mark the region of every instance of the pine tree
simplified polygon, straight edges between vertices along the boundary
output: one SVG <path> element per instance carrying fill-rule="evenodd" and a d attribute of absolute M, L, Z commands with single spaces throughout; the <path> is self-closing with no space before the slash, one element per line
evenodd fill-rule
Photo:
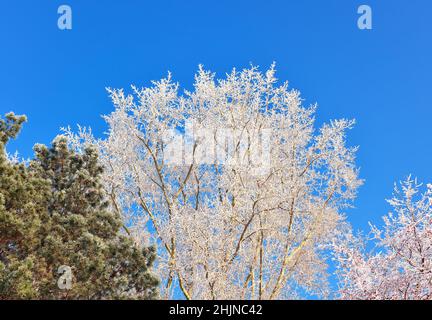
<path fill-rule="evenodd" d="M 23 164 L 13 164 L 8 160 L 5 150 L 5 146 L 9 140 L 16 137 L 22 124 L 27 119 L 23 116 L 18 116 L 8 113 L 5 120 L 0 119 L 0 298 L 31 298 L 36 296 L 37 292 L 33 283 L 35 271 L 44 263 L 37 260 L 31 249 L 37 245 L 37 234 L 41 224 L 41 218 L 46 212 L 46 201 L 49 191 L 49 186 L 47 182 L 30 174 Z"/>
<path fill-rule="evenodd" d="M 12 163 L 6 156 L 5 145 L 10 138 L 15 138 L 26 118 L 9 114 L 0 123 L 1 152 L 0 157 L 0 299 L 110 299 L 127 298 L 152 299 L 157 297 L 158 281 L 149 271 L 156 255 L 153 248 L 139 248 L 128 236 L 121 233 L 122 221 L 111 209 L 98 179 L 103 170 L 98 163 L 98 153 L 92 148 L 87 148 L 81 155 L 69 149 L 67 139 L 61 136 L 57 137 L 50 148 L 43 145 L 35 145 L 35 158 L 28 166 Z M 70 288 L 59 288 L 60 266 L 70 267 L 72 279 Z"/>

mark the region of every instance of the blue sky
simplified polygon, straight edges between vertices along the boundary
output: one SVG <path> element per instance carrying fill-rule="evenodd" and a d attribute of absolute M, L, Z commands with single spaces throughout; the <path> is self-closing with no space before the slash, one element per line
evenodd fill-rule
<path fill-rule="evenodd" d="M 341 117 L 356 118 L 357 126 L 348 134 L 349 145 L 360 145 L 357 162 L 365 181 L 349 217 L 355 228 L 368 229 L 367 222 L 381 223 L 381 218 L 389 209 L 384 199 L 390 197 L 394 183 L 411 173 L 424 182 L 432 182 L 431 102 L 432 48 L 432 2 L 428 0 L 355 0 L 216 1 L 158 1 L 118 0 L 114 1 L 80 0 L 49 1 L 19 0 L 0 2 L 0 115 L 10 111 L 27 114 L 29 120 L 17 141 L 9 145 L 10 152 L 18 149 L 26 157 L 32 154 L 31 148 L 36 142 L 49 143 L 62 126 L 91 125 L 98 136 L 107 128 L 99 115 L 108 113 L 113 109 L 104 87 L 148 86 L 151 81 L 165 76 L 169 69 L 184 88 L 190 88 L 199 63 L 222 76 L 233 67 L 242 68 L 252 63 L 267 68 L 273 61 L 277 62 L 278 78 L 290 81 L 290 86 L 300 90 L 307 104 L 317 102 L 319 106 L 317 116 L 318 123 Z M 62 31 L 57 28 L 57 8 L 62 4 L 69 4 L 73 11 L 73 30 Z M 357 29 L 357 8 L 362 4 L 369 4 L 373 11 L 373 30 Z"/>

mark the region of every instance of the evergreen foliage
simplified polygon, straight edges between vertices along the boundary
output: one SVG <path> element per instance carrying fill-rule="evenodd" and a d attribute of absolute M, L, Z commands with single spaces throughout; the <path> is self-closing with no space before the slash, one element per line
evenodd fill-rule
<path fill-rule="evenodd" d="M 5 148 L 9 140 L 16 137 L 27 118 L 9 113 L 4 120 L 0 119 L 0 299 L 153 299 L 157 297 L 158 280 L 151 274 L 150 270 L 155 257 L 155 248 L 139 248 L 129 236 L 121 232 L 122 224 L 121 218 L 111 209 L 99 180 L 103 168 L 98 164 L 98 155 L 96 150 L 90 147 L 79 154 L 69 148 L 67 139 L 62 136 L 57 137 L 50 148 L 43 145 L 35 145 L 35 158 L 27 165 L 9 160 Z M 60 266 L 70 266 L 72 273 L 71 289 L 62 289 L 57 285 L 60 277 L 59 270 Z"/>

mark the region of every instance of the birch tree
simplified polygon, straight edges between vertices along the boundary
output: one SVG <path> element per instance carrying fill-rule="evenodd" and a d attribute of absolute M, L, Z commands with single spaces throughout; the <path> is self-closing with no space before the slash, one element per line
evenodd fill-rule
<path fill-rule="evenodd" d="M 389 202 L 393 209 L 384 219 L 384 225 L 382 229 L 372 225 L 371 239 L 376 245 L 375 251 L 369 252 L 365 249 L 368 243 L 367 239 L 356 237 L 349 233 L 334 244 L 336 260 L 339 264 L 339 273 L 341 282 L 340 297 L 344 299 L 381 300 L 385 299 L 404 300 L 410 299 L 419 300 L 432 300 L 432 185 L 428 184 L 424 189 L 416 180 L 409 178 L 395 188 L 394 196 Z"/>
<path fill-rule="evenodd" d="M 326 259 L 322 250 L 344 220 L 343 210 L 351 204 L 361 183 L 355 164 L 356 147 L 346 146 L 346 131 L 354 125 L 354 120 L 333 120 L 316 130 L 314 122 L 316 106 L 304 106 L 299 92 L 288 88 L 287 82 L 278 85 L 274 66 L 264 73 L 253 67 L 240 71 L 234 70 L 218 81 L 214 74 L 199 67 L 192 90 L 180 92 L 179 85 L 172 81 L 171 75 L 145 88 L 132 87 L 131 94 L 119 89 L 108 89 L 114 105 L 114 111 L 105 117 L 109 130 L 101 140 L 93 137 L 90 130 L 81 128 L 78 134 L 66 130 L 77 148 L 90 144 L 97 145 L 104 168 L 104 185 L 118 213 L 123 215 L 124 222 L 137 241 L 150 237 L 158 247 L 158 270 L 164 282 L 161 290 L 167 299 L 178 291 L 187 299 L 270 299 L 297 298 L 300 291 L 320 295 L 327 294 Z"/>

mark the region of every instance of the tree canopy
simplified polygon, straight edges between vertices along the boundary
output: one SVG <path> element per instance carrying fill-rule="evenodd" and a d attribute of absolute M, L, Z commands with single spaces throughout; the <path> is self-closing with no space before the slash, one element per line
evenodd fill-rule
<path fill-rule="evenodd" d="M 0 299 L 112 299 L 123 298 L 152 299 L 158 296 L 158 279 L 150 272 L 155 256 L 155 249 L 151 247 L 142 247 L 135 243 L 128 234 L 121 231 L 123 226 L 120 216 L 114 211 L 103 190 L 99 179 L 104 169 L 98 164 L 98 153 L 93 147 L 87 147 L 81 154 L 69 149 L 66 137 L 60 136 L 54 140 L 51 147 L 35 145 L 35 158 L 27 164 L 11 160 L 5 149 L 7 142 L 16 137 L 27 118 L 9 113 L 4 120 L 0 118 Z M 71 282 L 70 287 L 62 287 L 59 283 L 63 271 L 62 267 L 70 268 Z"/>

